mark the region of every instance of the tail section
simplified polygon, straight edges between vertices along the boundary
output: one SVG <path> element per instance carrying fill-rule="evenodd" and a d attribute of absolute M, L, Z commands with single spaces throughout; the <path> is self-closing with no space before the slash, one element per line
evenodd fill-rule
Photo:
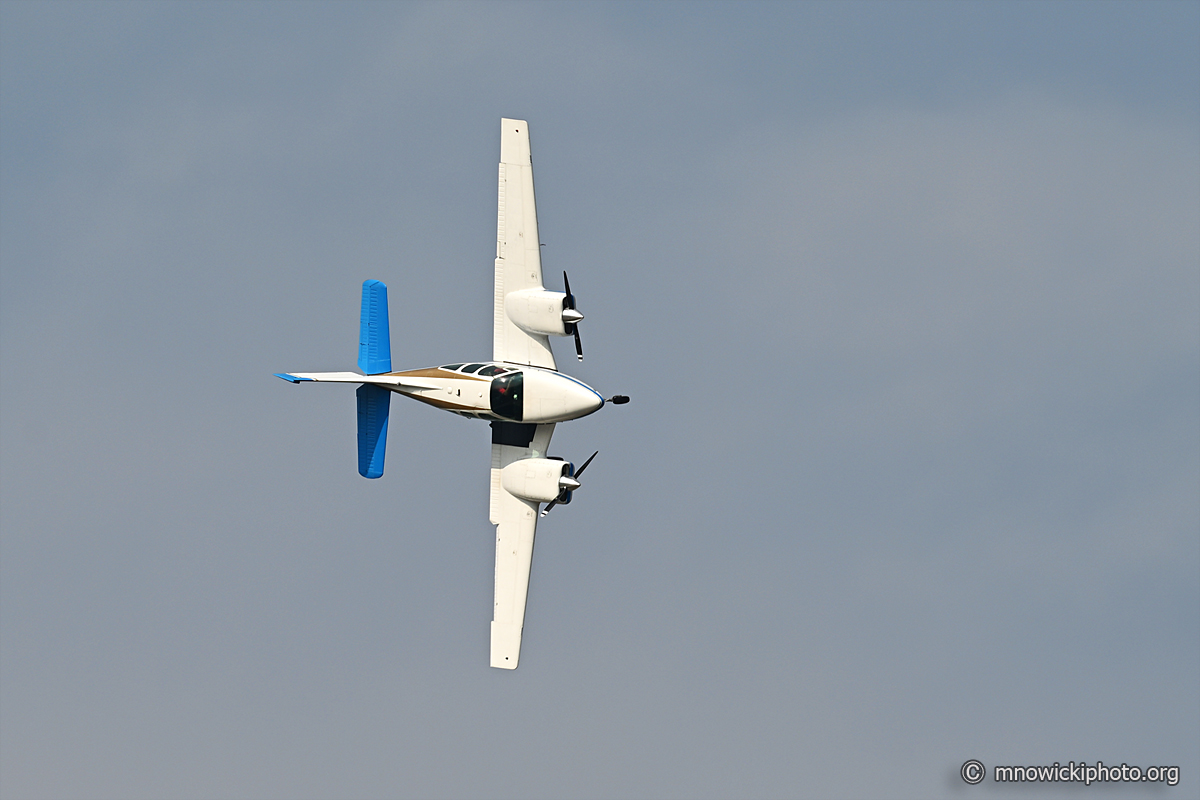
<path fill-rule="evenodd" d="M 387 286 L 379 280 L 368 280 L 363 283 L 358 367 L 365 375 L 374 375 L 391 372 L 390 335 L 388 317 Z"/>
<path fill-rule="evenodd" d="M 383 476 L 391 392 L 388 387 L 414 386 L 418 388 L 430 388 L 430 384 L 402 376 L 391 375 L 390 339 L 386 285 L 379 280 L 368 280 L 363 283 L 358 366 L 363 374 L 351 372 L 295 373 L 275 373 L 277 377 L 293 383 L 314 382 L 360 383 L 356 393 L 357 405 L 357 432 L 359 471 L 364 478 L 373 479 Z"/>
<path fill-rule="evenodd" d="M 379 385 L 363 384 L 357 390 L 358 451 L 360 475 L 369 479 L 382 477 L 384 469 L 387 430 L 391 392 Z M 363 283 L 358 367 L 368 376 L 391 372 L 390 336 L 386 285 L 379 280 L 368 280 Z"/>

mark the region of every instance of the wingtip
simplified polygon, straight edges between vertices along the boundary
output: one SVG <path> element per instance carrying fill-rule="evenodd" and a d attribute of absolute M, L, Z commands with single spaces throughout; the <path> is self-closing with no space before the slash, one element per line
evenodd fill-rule
<path fill-rule="evenodd" d="M 522 627 L 518 625 L 493 621 L 491 625 L 491 643 L 490 666 L 494 668 L 513 670 L 517 668 L 520 654 Z"/>
<path fill-rule="evenodd" d="M 530 148 L 528 126 L 525 120 L 502 118 L 501 123 L 501 162 L 506 164 L 527 165 L 531 164 Z"/>
<path fill-rule="evenodd" d="M 292 383 L 310 382 L 314 379 L 301 377 L 285 373 L 274 373 L 275 376 Z"/>

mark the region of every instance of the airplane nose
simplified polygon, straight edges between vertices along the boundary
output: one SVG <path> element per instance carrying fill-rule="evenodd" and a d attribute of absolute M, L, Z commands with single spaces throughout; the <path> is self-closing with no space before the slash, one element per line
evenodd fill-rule
<path fill-rule="evenodd" d="M 524 377 L 525 392 L 523 422 L 555 422 L 578 418 L 593 413 L 604 405 L 604 399 L 588 385 L 562 374 L 538 369 L 526 371 Z"/>
<path fill-rule="evenodd" d="M 570 400 L 573 407 L 572 412 L 579 416 L 587 415 L 595 412 L 603 406 L 604 400 L 596 392 L 585 386 L 573 383 Z"/>

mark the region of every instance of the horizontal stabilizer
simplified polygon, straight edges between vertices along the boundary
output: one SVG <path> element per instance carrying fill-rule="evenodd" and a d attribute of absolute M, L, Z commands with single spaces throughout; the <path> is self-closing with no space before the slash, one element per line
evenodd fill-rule
<path fill-rule="evenodd" d="M 363 282 L 358 367 L 364 374 L 373 375 L 391 372 L 390 336 L 386 285 L 377 279 Z"/>
<path fill-rule="evenodd" d="M 387 431 L 391 392 L 378 386 L 365 384 L 356 390 L 357 404 L 359 472 L 363 477 L 371 479 L 382 477 L 384 470 Z"/>

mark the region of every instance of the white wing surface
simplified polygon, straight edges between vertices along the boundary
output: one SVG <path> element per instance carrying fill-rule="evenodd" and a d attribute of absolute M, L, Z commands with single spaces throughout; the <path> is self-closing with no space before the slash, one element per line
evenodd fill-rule
<path fill-rule="evenodd" d="M 554 428 L 554 424 L 524 425 L 508 423 L 493 423 L 490 519 L 496 526 L 496 543 L 494 615 L 491 625 L 491 643 L 490 666 L 514 670 L 518 665 L 538 513 L 538 504 L 514 496 L 502 488 L 500 472 L 505 466 L 522 459 L 545 456 Z"/>
<path fill-rule="evenodd" d="M 537 220 L 528 126 L 524 120 L 502 119 L 501 156 L 499 168 L 497 236 L 494 303 L 494 360 L 557 369 L 547 336 L 528 333 L 511 322 L 505 311 L 505 297 L 512 291 L 543 288 Z"/>

